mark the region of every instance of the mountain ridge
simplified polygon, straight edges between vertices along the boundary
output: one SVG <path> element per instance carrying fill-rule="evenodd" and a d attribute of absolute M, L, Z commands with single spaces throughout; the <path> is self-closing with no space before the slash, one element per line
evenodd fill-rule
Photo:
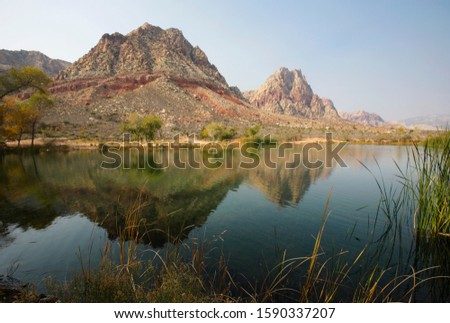
<path fill-rule="evenodd" d="M 57 59 L 53 59 L 38 51 L 16 50 L 18 51 L 12 50 L 0 49 L 0 72 L 4 72 L 11 68 L 19 69 L 26 66 L 30 66 L 37 67 L 45 73 L 50 76 L 54 76 L 71 64 L 71 63 L 63 60 Z"/>
<path fill-rule="evenodd" d="M 79 59 L 58 74 L 50 88 L 50 92 L 56 99 L 57 104 L 54 109 L 45 112 L 43 121 L 50 131 L 68 133 L 81 132 L 93 137 L 104 135 L 116 138 L 120 133 L 118 124 L 125 121 L 132 112 L 141 115 L 153 114 L 160 116 L 164 123 L 161 133 L 167 136 L 175 134 L 181 131 L 198 132 L 210 122 L 220 122 L 225 126 L 243 130 L 248 127 L 258 124 L 265 130 L 273 133 L 288 132 L 296 139 L 305 128 L 310 128 L 317 123 L 323 126 L 331 120 L 341 121 L 332 100 L 316 95 L 300 70 L 291 71 L 286 68 L 281 68 L 267 79 L 275 82 L 267 82 L 260 88 L 253 91 L 241 93 L 238 87 L 230 86 L 200 47 L 194 46 L 185 38 L 180 30 L 174 28 L 164 29 L 146 23 L 124 35 L 120 33 L 105 34 L 100 37 L 98 43 Z M 262 101 L 251 100 L 251 94 Z"/>
<path fill-rule="evenodd" d="M 257 89 L 245 92 L 244 95 L 249 101 L 253 105 L 265 112 L 304 117 L 310 119 L 318 118 L 333 119 L 340 119 L 333 102 L 329 99 L 321 97 L 314 93 L 306 78 L 299 69 L 290 70 L 285 67 L 281 67 L 266 79 L 266 81 Z"/>
<path fill-rule="evenodd" d="M 400 120 L 393 121 L 391 123 L 404 125 L 406 127 L 412 129 L 416 128 L 426 130 L 446 129 L 450 129 L 450 114 L 444 114 L 433 114 L 414 117 L 405 118 Z"/>

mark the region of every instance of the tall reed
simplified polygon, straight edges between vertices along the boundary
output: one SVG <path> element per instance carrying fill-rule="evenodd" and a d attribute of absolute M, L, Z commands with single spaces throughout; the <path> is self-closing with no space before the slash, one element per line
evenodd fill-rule
<path fill-rule="evenodd" d="M 443 235 L 450 236 L 450 131 L 448 129 L 439 136 L 430 138 L 422 146 L 415 144 L 409 151 L 408 159 L 409 163 L 408 170 L 402 171 L 399 166 L 401 182 L 406 190 L 410 208 L 414 213 L 414 227 L 418 234 L 431 235 Z"/>

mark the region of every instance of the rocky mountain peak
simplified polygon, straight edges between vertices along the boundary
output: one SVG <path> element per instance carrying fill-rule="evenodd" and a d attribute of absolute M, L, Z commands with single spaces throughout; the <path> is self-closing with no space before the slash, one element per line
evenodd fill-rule
<path fill-rule="evenodd" d="M 303 75 L 300 69 L 293 69 L 292 71 L 285 67 L 282 67 L 276 71 L 273 75 L 274 76 L 283 80 L 291 83 L 291 85 L 294 80 L 298 80 L 300 79 L 306 81 L 306 79 Z"/>
<path fill-rule="evenodd" d="M 102 37 L 101 36 L 100 43 L 112 43 L 117 42 L 121 43 L 125 41 L 127 37 L 118 32 L 116 32 L 112 34 L 105 33 Z"/>
<path fill-rule="evenodd" d="M 310 118 L 339 118 L 337 112 L 331 100 L 322 98 L 314 94 L 314 93 L 306 78 L 299 69 L 290 70 L 284 67 L 282 67 L 269 77 L 261 87 L 255 90 L 244 93 L 244 95 L 250 102 L 250 103 L 263 110 L 272 113 L 295 115 Z"/>
<path fill-rule="evenodd" d="M 117 32 L 116 33 L 110 34 L 107 33 L 102 36 L 97 46 L 100 51 L 107 52 L 112 48 L 115 48 L 119 46 L 126 41 L 126 36 L 123 35 Z"/>
<path fill-rule="evenodd" d="M 205 53 L 198 47 L 193 47 L 179 29 L 171 28 L 165 30 L 159 27 L 144 23 L 143 25 L 125 35 L 118 33 L 104 34 L 96 45 L 85 55 L 64 71 L 57 76 L 57 80 L 72 80 L 86 78 L 104 78 L 144 72 L 152 74 L 163 74 L 185 79 L 206 81 L 214 83 L 218 87 L 228 88 L 226 81 L 214 65 L 210 63 Z"/>
<path fill-rule="evenodd" d="M 160 28 L 152 25 L 147 22 L 146 21 L 143 25 L 138 28 L 139 29 L 143 30 L 154 29 L 162 29 Z"/>
<path fill-rule="evenodd" d="M 152 25 L 147 22 L 144 23 L 144 24 L 128 33 L 127 36 L 148 34 L 158 34 L 164 31 L 163 29 L 157 26 Z"/>

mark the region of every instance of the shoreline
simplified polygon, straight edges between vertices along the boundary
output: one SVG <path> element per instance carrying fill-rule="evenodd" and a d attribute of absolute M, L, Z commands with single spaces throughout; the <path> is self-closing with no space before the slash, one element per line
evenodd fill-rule
<path fill-rule="evenodd" d="M 48 151 L 61 151 L 92 150 L 99 150 L 103 145 L 120 146 L 120 148 L 130 148 L 140 146 L 147 147 L 148 143 L 140 143 L 133 141 L 126 145 L 118 141 L 94 141 L 79 139 L 69 139 L 63 137 L 51 139 L 36 138 L 34 144 L 34 149 L 45 149 Z M 385 140 L 379 141 L 370 140 L 332 140 L 333 144 L 343 143 L 359 145 L 398 145 L 409 146 L 419 142 L 413 141 Z M 215 144 L 226 145 L 234 143 L 252 142 L 246 138 L 240 138 L 228 141 L 211 141 L 200 139 L 192 142 L 186 137 L 180 140 L 178 144 L 180 148 L 191 148 L 193 144 L 203 146 L 207 144 Z M 19 147 L 16 141 L 7 141 L 0 149 L 7 151 L 18 151 L 31 149 L 31 139 L 23 139 Z M 324 138 L 320 137 L 313 137 L 300 140 L 286 141 L 282 141 L 274 140 L 278 143 L 289 143 L 299 145 L 313 143 L 325 144 L 328 141 Z M 163 148 L 174 142 L 172 138 L 165 140 L 158 140 L 150 143 Z"/>

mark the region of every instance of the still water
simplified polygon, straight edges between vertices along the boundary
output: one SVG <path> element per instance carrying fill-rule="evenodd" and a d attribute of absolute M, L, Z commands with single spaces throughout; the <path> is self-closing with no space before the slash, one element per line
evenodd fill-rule
<path fill-rule="evenodd" d="M 348 167 L 337 166 L 309 169 L 303 166 L 287 170 L 282 162 L 272 169 L 262 163 L 254 169 L 238 168 L 239 157 L 234 160 L 233 167 L 182 169 L 173 166 L 173 151 L 169 156 L 169 167 L 163 169 L 145 168 L 141 170 L 134 154 L 126 168 L 106 169 L 99 167 L 106 158 L 99 152 L 83 152 L 24 154 L 9 154 L 0 156 L 0 274 L 8 274 L 19 280 L 36 284 L 42 291 L 49 276 L 63 281 L 81 269 L 81 261 L 95 268 L 99 263 L 102 250 L 108 240 L 116 249 L 118 244 L 117 230 L 124 225 L 124 215 L 138 200 L 141 206 L 139 216 L 146 229 L 140 247 L 143 258 L 151 259 L 156 251 L 163 251 L 168 243 L 203 241 L 211 250 L 208 256 L 213 267 L 220 254 L 226 257 L 230 271 L 250 281 L 261 280 L 268 271 L 279 262 L 284 251 L 288 258 L 310 255 L 325 212 L 329 215 L 322 243 L 323 252 L 344 250 L 354 255 L 367 244 L 381 236 L 385 227 L 385 218 L 376 211 L 381 196 L 374 176 L 365 167 L 369 169 L 380 179 L 380 169 L 386 186 L 398 189 L 396 164 L 407 165 L 407 147 L 347 145 L 340 154 Z M 404 269 L 418 261 L 412 254 L 417 251 L 408 216 L 395 249 L 382 254 L 382 258 L 392 264 L 402 263 Z M 331 194 L 330 206 L 325 210 L 327 198 Z M 317 153 L 316 158 L 324 157 Z"/>

